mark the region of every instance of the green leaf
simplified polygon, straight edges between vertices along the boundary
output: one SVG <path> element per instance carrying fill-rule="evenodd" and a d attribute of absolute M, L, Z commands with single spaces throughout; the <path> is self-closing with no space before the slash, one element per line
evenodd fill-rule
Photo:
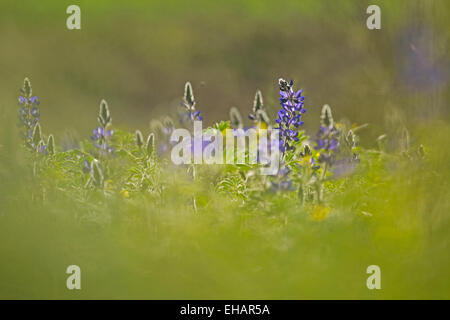
<path fill-rule="evenodd" d="M 215 123 L 213 126 L 213 128 L 219 130 L 221 132 L 225 130 L 230 128 L 230 121 L 220 121 L 219 123 Z"/>

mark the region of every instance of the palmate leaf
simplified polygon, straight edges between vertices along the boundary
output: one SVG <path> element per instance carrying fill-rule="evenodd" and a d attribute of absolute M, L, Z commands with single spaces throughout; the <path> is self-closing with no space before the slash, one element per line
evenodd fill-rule
<path fill-rule="evenodd" d="M 216 191 L 220 193 L 225 193 L 240 199 L 244 200 L 248 199 L 248 192 L 246 184 L 241 175 L 231 175 L 222 179 L 216 186 Z"/>

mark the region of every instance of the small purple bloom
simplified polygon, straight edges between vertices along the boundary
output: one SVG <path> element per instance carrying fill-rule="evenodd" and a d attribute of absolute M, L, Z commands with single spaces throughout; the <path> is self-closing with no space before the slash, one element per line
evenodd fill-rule
<path fill-rule="evenodd" d="M 337 149 L 339 145 L 339 142 L 337 138 L 339 134 L 338 130 L 333 126 L 330 127 L 320 126 L 319 131 L 317 135 L 316 145 L 314 148 L 317 150 L 323 150 L 329 152 L 327 151 L 332 151 Z M 330 158 L 322 153 L 321 156 L 323 161 L 328 161 L 332 158 Z"/>
<path fill-rule="evenodd" d="M 21 96 L 19 96 L 19 103 L 22 104 L 27 104 L 28 102 L 28 101 L 25 97 Z"/>
<path fill-rule="evenodd" d="M 39 148 L 39 152 L 46 155 L 47 153 L 48 155 L 48 149 L 47 145 L 43 145 Z"/>
<path fill-rule="evenodd" d="M 38 118 L 40 116 L 38 107 L 33 107 L 30 112 L 31 114 L 34 118 Z"/>
<path fill-rule="evenodd" d="M 34 104 L 39 105 L 38 97 L 36 96 L 34 96 L 30 98 L 30 103 Z"/>
<path fill-rule="evenodd" d="M 91 171 L 91 169 L 90 162 L 86 159 L 85 161 L 84 159 L 83 166 L 83 171 L 86 172 L 86 173 Z"/>
<path fill-rule="evenodd" d="M 285 165 L 282 165 L 280 169 L 278 171 L 277 175 L 272 178 L 276 181 L 271 181 L 270 191 L 272 192 L 289 191 L 294 191 L 295 189 L 291 179 L 289 178 L 289 174 L 291 170 Z"/>

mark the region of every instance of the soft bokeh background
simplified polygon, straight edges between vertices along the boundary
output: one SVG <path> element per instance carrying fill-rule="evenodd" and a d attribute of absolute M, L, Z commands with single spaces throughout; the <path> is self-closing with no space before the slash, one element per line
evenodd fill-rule
<path fill-rule="evenodd" d="M 214 1 L 106 1 L 19 1 L 1 0 L 0 9 L 0 298 L 264 298 L 269 299 L 326 298 L 449 298 L 449 200 L 450 195 L 449 60 L 450 1 L 444 0 L 378 0 Z M 100 192 L 86 192 L 86 202 L 50 183 L 63 177 L 48 175 L 41 180 L 33 177 L 15 129 L 18 90 L 26 76 L 31 77 L 34 93 L 40 97 L 41 124 L 45 134 L 54 133 L 59 149 L 69 135 L 88 140 L 97 122 L 98 104 L 103 97 L 110 103 L 114 126 L 148 132 L 149 120 L 170 113 L 179 105 L 185 81 L 192 81 L 198 104 L 208 124 L 227 118 L 230 106 L 236 106 L 245 114 L 250 110 L 256 89 L 261 89 L 272 117 L 277 109 L 277 78 L 293 78 L 306 93 L 306 133 L 314 133 L 319 123 L 319 110 L 324 103 L 331 104 L 336 119 L 345 118 L 357 123 L 371 123 L 361 138 L 365 148 L 373 146 L 378 135 L 408 126 L 413 146 L 424 143 L 427 153 L 427 162 L 408 162 L 406 168 L 373 166 L 362 160 L 364 175 L 356 177 L 330 197 L 336 214 L 322 222 L 311 221 L 305 209 L 274 194 L 270 207 L 256 213 L 248 211 L 215 192 L 209 183 L 198 187 L 200 214 L 194 214 L 185 198 L 191 195 L 193 185 L 168 171 L 168 186 L 163 199 L 106 197 Z M 65 268 L 74 262 L 82 267 L 82 291 L 67 291 Z M 376 263 L 382 267 L 382 291 L 368 291 L 365 285 L 367 265 Z M 82 31 L 66 30 L 66 7 L 78 3 L 82 10 Z M 372 32 L 366 28 L 367 5 L 378 4 L 382 10 L 382 30 Z M 371 219 L 352 208 L 362 202 L 372 215 Z"/>
<path fill-rule="evenodd" d="M 109 102 L 116 125 L 146 130 L 150 120 L 177 106 L 186 80 L 192 81 L 200 110 L 209 124 L 228 117 L 229 107 L 236 106 L 246 115 L 251 107 L 256 89 L 261 89 L 268 109 L 274 115 L 277 109 L 277 81 L 278 77 L 293 78 L 298 87 L 305 90 L 307 110 L 306 128 L 316 130 L 319 110 L 325 102 L 331 105 L 337 118 L 346 117 L 357 123 L 371 122 L 373 130 L 369 143 L 376 134 L 380 134 L 387 114 L 395 113 L 410 123 L 449 116 L 448 100 L 450 3 L 446 0 L 372 1 L 357 0 L 349 1 L 318 0 L 285 1 L 281 4 L 275 1 L 254 0 L 221 2 L 200 0 L 144 1 L 17 1 L 3 0 L 0 5 L 0 103 L 2 107 L 15 108 L 17 92 L 25 76 L 29 76 L 41 103 L 42 124 L 46 131 L 60 135 L 65 132 L 78 133 L 81 138 L 87 138 L 96 122 L 96 115 L 100 99 L 104 98 Z M 79 4 L 82 11 L 82 30 L 66 30 L 66 7 L 71 4 Z M 366 27 L 366 9 L 369 4 L 378 4 L 382 11 L 382 30 L 369 31 Z"/>

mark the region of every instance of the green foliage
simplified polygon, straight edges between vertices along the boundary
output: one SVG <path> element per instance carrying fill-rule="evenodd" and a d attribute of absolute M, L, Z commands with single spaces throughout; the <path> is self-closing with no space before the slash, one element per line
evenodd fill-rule
<path fill-rule="evenodd" d="M 224 132 L 226 130 L 231 128 L 231 124 L 230 121 L 221 121 L 215 124 L 214 124 L 213 128 L 219 130 L 217 131 Z"/>
<path fill-rule="evenodd" d="M 263 176 L 258 174 L 261 164 L 175 166 L 155 148 L 164 126 L 174 127 L 171 118 L 152 122 L 151 132 L 145 141 L 141 132 L 114 130 L 114 155 L 100 158 L 91 141 L 82 141 L 79 148 L 64 151 L 56 147 L 53 135 L 44 140 L 38 124 L 32 138 L 41 148 L 46 140 L 48 153 L 28 152 L 10 141 L 12 134 L 0 134 L 0 178 L 2 182 L 0 196 L 0 255 L 5 263 L 0 264 L 1 285 L 0 296 L 8 298 L 220 298 L 224 299 L 373 298 L 444 298 L 449 296 L 449 285 L 443 281 L 450 264 L 447 252 L 448 240 L 450 181 L 450 154 L 444 146 L 449 144 L 450 130 L 448 125 L 411 129 L 406 155 L 401 149 L 388 153 L 382 148 L 366 148 L 360 144 L 359 133 L 366 125 L 358 126 L 332 120 L 331 111 L 324 119 L 326 125 L 334 124 L 338 130 L 339 150 L 334 153 L 339 160 L 358 159 L 345 174 L 338 174 L 338 164 L 334 163 L 325 170 L 314 140 L 301 131 L 293 149 L 285 153 L 281 166 L 288 169 L 286 174 Z M 67 264 L 79 264 L 89 281 L 76 297 L 64 287 Z M 371 293 L 365 286 L 367 265 L 380 264 L 383 275 L 383 290 Z M 110 125 L 111 118 L 107 105 L 102 103 L 99 117 L 104 125 Z M 222 132 L 230 127 L 230 121 L 220 121 L 213 126 Z M 246 280 L 236 285 L 236 276 Z M 388 139 L 385 135 L 378 143 Z"/>

